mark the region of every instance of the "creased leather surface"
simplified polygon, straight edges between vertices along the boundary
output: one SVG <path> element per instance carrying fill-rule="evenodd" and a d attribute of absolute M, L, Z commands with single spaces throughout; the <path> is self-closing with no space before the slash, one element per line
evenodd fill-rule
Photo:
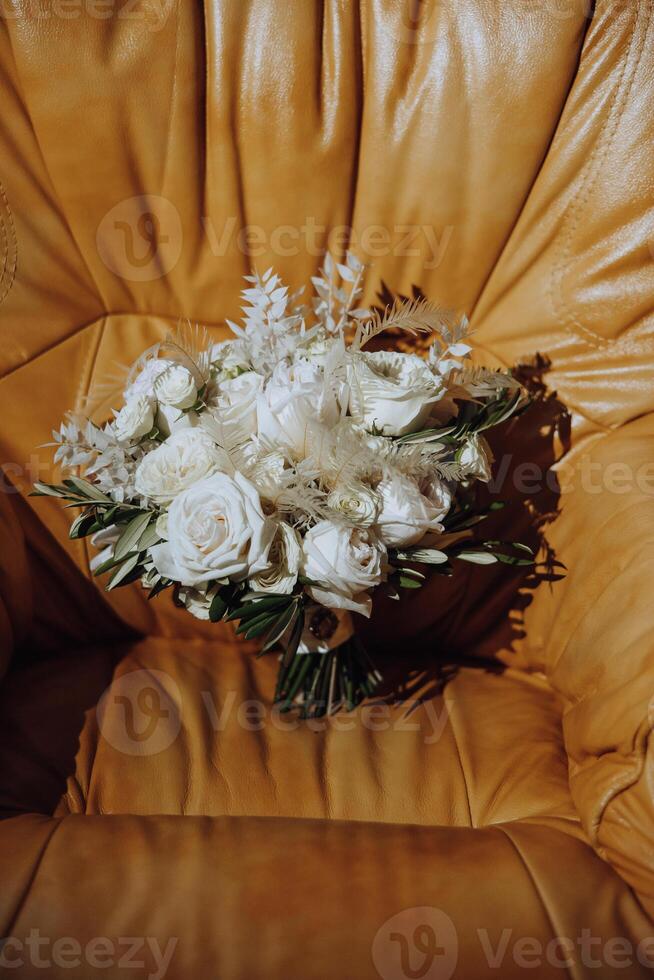
<path fill-rule="evenodd" d="M 72 741 L 79 735 L 79 749 L 63 806 L 68 812 L 123 813 L 127 799 L 131 814 L 182 813 L 205 816 L 254 815 L 470 826 L 541 817 L 579 834 L 578 819 L 570 802 L 560 724 L 560 705 L 544 683 L 521 672 L 502 674 L 464 668 L 448 677 L 426 677 L 404 704 L 373 703 L 353 715 L 306 725 L 273 711 L 272 699 L 276 669 L 274 656 L 259 662 L 244 657 L 238 643 L 152 639 L 135 644 L 105 678 L 99 692 L 107 706 L 94 712 L 91 697 L 83 724 L 75 717 Z M 169 718 L 161 723 L 161 741 L 144 742 L 145 756 L 128 737 L 132 710 L 134 730 L 145 729 L 147 718 L 139 709 L 139 693 L 154 687 Z M 24 706 L 14 721 L 12 703 L 25 704 L 25 691 L 40 687 L 51 666 L 47 664 L 9 679 L 3 710 L 10 730 L 26 712 Z M 61 690 L 66 691 L 65 676 L 77 676 L 79 690 L 107 671 L 107 657 L 90 650 L 61 663 Z M 61 703 L 50 695 L 36 698 L 33 709 L 43 730 L 62 736 Z M 167 745 L 166 729 L 178 733 Z"/>
<path fill-rule="evenodd" d="M 652 410 L 652 364 L 654 356 L 653 278 L 654 246 L 652 163 L 654 128 L 651 106 L 654 95 L 653 5 L 647 0 L 620 3 L 598 0 L 585 42 L 579 68 L 549 152 L 510 239 L 477 306 L 478 339 L 509 364 L 525 345 L 547 354 L 553 360 L 550 382 L 566 403 L 602 427 L 613 427 Z"/>

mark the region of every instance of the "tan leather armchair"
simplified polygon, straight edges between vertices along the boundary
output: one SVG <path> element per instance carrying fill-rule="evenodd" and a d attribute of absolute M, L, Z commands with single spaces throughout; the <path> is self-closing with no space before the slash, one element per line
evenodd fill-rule
<path fill-rule="evenodd" d="M 654 666 L 654 418 L 654 33 L 652 0 L 217 0 L 137 4 L 14 0 L 3 5 L 0 32 L 0 452 L 6 475 L 0 502 L 0 926 L 2 969 L 17 977 L 318 978 L 429 978 L 646 976 L 654 965 L 654 764 L 650 744 Z M 162 599 L 148 604 L 138 586 L 106 595 L 90 573 L 87 546 L 67 539 L 69 515 L 53 501 L 28 499 L 30 480 L 50 475 L 44 443 L 66 409 L 86 404 L 102 417 L 116 392 L 106 380 L 184 317 L 222 335 L 225 317 L 238 317 L 240 281 L 251 263 L 275 267 L 295 287 L 312 275 L 329 237 L 337 250 L 349 240 L 374 265 L 367 292 L 420 290 L 472 316 L 478 357 L 510 366 L 540 353 L 549 360 L 545 380 L 568 414 L 568 432 L 524 421 L 522 459 L 555 468 L 529 500 L 541 517 L 545 553 L 568 569 L 535 581 L 461 573 L 445 587 L 437 582 L 371 634 L 405 694 L 313 727 L 278 716 L 271 702 L 275 665 L 221 627 L 204 627 Z M 503 494 L 526 497 L 511 479 Z"/>

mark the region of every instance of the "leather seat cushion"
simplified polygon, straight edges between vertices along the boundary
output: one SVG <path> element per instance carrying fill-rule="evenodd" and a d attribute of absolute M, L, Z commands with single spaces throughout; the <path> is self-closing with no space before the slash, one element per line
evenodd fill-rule
<path fill-rule="evenodd" d="M 3 687 L 1 759 L 3 812 L 53 812 L 61 795 L 58 813 L 294 817 L 471 827 L 521 820 L 546 821 L 581 835 L 568 788 L 567 760 L 562 744 L 560 703 L 541 678 L 516 671 L 476 667 L 416 669 L 400 700 L 382 699 L 354 713 L 305 723 L 272 708 L 276 658 L 255 659 L 239 642 L 158 638 L 109 649 L 88 649 L 74 655 L 16 667 Z"/>

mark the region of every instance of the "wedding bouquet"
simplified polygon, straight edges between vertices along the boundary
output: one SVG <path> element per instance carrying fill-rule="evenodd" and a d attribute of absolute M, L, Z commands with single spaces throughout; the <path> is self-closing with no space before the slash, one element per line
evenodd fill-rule
<path fill-rule="evenodd" d="M 103 426 L 70 414 L 55 434 L 55 459 L 70 475 L 59 485 L 36 483 L 35 494 L 58 497 L 80 512 L 69 529 L 72 539 L 89 536 L 100 551 L 91 564 L 96 575 L 110 573 L 107 590 L 139 581 L 152 598 L 170 588 L 177 603 L 202 620 L 237 622 L 236 633 L 261 643 L 261 652 L 281 648 L 276 698 L 284 711 L 296 705 L 305 717 L 353 707 L 375 690 L 381 678 L 355 632 L 351 614 L 370 617 L 376 590 L 399 598 L 401 590 L 421 587 L 427 570 L 450 575 L 454 562 L 530 564 L 525 545 L 494 541 L 472 541 L 473 527 L 491 510 L 475 506 L 474 483 L 490 479 L 491 453 L 482 433 L 506 420 L 525 405 L 524 391 L 510 374 L 471 366 L 467 326 L 424 299 L 399 300 L 385 309 L 359 309 L 365 267 L 350 253 L 340 265 L 327 255 L 308 306 L 289 291 L 272 271 L 247 277 L 243 326 L 229 323 L 235 337 L 215 344 L 206 333 L 189 326 L 145 352 L 129 372 L 121 409 Z M 425 355 L 378 348 L 385 332 L 428 335 Z"/>

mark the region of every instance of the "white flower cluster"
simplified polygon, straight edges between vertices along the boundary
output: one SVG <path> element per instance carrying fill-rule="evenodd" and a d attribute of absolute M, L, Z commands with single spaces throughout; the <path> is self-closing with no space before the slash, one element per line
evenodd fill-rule
<path fill-rule="evenodd" d="M 460 403 L 480 404 L 478 373 L 466 374 L 466 323 L 456 324 L 426 301 L 397 305 L 384 316 L 356 308 L 364 268 L 352 255 L 341 266 L 329 258 L 315 284 L 317 296 L 310 307 L 301 306 L 272 272 L 248 278 L 244 326 L 231 325 L 236 337 L 219 344 L 179 338 L 148 351 L 131 373 L 121 410 L 99 433 L 120 459 L 112 486 L 110 462 L 105 465 L 104 491 L 121 504 L 129 485 L 129 504 L 153 516 L 144 562 L 146 584 L 173 583 L 190 612 L 206 619 L 218 590 L 242 582 L 248 594 L 291 595 L 302 591 L 327 609 L 370 615 L 373 591 L 392 576 L 395 552 L 428 542 L 436 548 L 459 485 L 489 478 L 490 453 L 482 436 L 473 427 L 447 442 L 448 426 L 455 429 Z M 366 348 L 375 336 L 390 328 L 433 333 L 429 356 Z M 87 464 L 87 474 L 97 473 L 98 448 L 88 438 L 85 452 L 63 427 L 57 438 L 61 460 Z M 487 372 L 488 400 L 515 385 L 510 377 Z"/>

